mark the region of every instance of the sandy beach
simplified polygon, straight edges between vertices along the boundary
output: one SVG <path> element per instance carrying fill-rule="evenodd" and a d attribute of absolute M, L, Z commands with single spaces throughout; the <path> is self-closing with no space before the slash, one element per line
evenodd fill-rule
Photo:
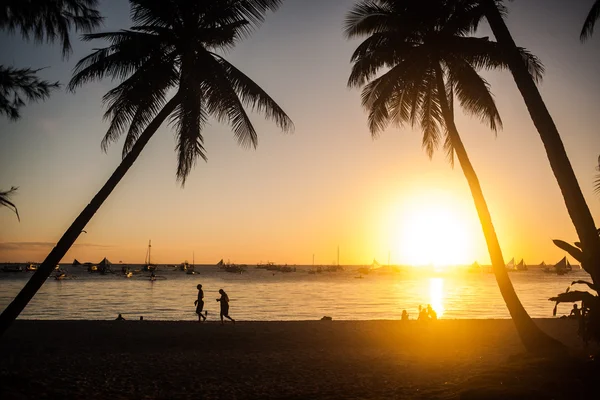
<path fill-rule="evenodd" d="M 591 388 L 584 373 L 574 373 L 579 363 L 560 365 L 526 357 L 510 320 L 441 320 L 434 323 L 383 321 L 242 322 L 221 326 L 217 323 L 138 321 L 18 321 L 5 336 L 0 347 L 0 399 L 53 398 L 120 399 L 133 398 L 245 399 L 260 398 L 310 399 L 451 398 L 581 398 L 589 396 Z M 575 335 L 575 320 L 536 320 L 542 328 L 568 345 L 582 359 L 585 351 Z M 599 351 L 597 347 L 590 347 L 587 352 Z"/>

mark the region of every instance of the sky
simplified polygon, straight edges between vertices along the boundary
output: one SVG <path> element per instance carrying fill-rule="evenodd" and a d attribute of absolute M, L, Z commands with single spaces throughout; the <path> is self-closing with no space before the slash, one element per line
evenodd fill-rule
<path fill-rule="evenodd" d="M 369 135 L 366 112 L 360 107 L 360 90 L 347 88 L 351 54 L 359 42 L 343 38 L 343 19 L 355 0 L 286 0 L 278 12 L 269 15 L 259 30 L 228 53 L 226 58 L 264 88 L 292 118 L 296 130 L 288 135 L 258 115 L 251 115 L 260 137 L 257 150 L 239 148 L 229 128 L 213 120 L 203 132 L 209 162 L 199 161 L 182 189 L 176 180 L 175 136 L 169 126 L 162 126 L 117 188 L 99 210 L 63 261 L 97 262 L 107 256 L 112 262 L 143 263 L 151 239 L 153 263 L 177 263 L 187 260 L 210 265 L 221 260 L 251 264 L 270 261 L 284 264 L 332 264 L 339 260 L 340 264 L 370 264 L 375 258 L 381 263 L 490 263 L 467 183 L 458 165 L 453 170 L 440 150 L 430 161 L 421 147 L 421 135 L 416 129 L 391 127 L 375 140 Z M 56 90 L 48 101 L 26 106 L 18 123 L 0 117 L 0 188 L 20 187 L 14 199 L 22 218 L 20 223 L 8 208 L 0 208 L 0 262 L 40 262 L 121 161 L 121 140 L 103 153 L 99 145 L 109 123 L 103 120 L 102 95 L 117 83 L 109 80 L 88 84 L 73 93 Z M 526 263 L 556 262 L 566 254 L 553 246 L 551 239 L 578 240 L 539 138 L 510 73 L 505 71 L 481 72 L 491 85 L 505 127 L 497 136 L 477 121 L 456 110 L 456 122 L 487 199 L 506 261 L 524 258 Z M 540 57 L 547 70 L 539 89 L 556 123 L 593 217 L 600 215 L 600 197 L 592 191 L 600 145 L 600 80 L 596 79 L 600 56 L 600 34 L 583 44 L 579 40 L 579 30 L 593 1 L 510 1 L 507 23 L 516 42 Z M 76 62 L 104 42 L 82 43 L 74 36 L 74 53 L 65 61 L 58 46 L 36 45 L 4 33 L 0 35 L 0 64 L 41 69 L 40 77 L 67 83 Z M 104 0 L 99 8 L 106 19 L 101 32 L 130 27 L 128 1 Z M 476 35 L 494 37 L 485 25 Z"/>

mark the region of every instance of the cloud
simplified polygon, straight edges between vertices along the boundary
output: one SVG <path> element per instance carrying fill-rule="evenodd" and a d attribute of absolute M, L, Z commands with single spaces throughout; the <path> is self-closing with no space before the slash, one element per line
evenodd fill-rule
<path fill-rule="evenodd" d="M 0 242 L 0 251 L 33 251 L 37 250 L 50 249 L 55 246 L 56 243 L 50 242 Z M 80 248 L 93 248 L 106 249 L 114 247 L 113 245 L 100 244 L 88 243 L 83 243 L 79 244 L 75 244 L 71 247 Z"/>

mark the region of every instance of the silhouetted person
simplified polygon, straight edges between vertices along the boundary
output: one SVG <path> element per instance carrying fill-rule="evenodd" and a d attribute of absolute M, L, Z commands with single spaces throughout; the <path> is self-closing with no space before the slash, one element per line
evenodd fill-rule
<path fill-rule="evenodd" d="M 194 303 L 196 306 L 196 312 L 198 315 L 198 320 L 199 322 L 207 320 L 206 319 L 206 318 L 202 313 L 204 305 L 204 300 L 203 302 L 204 295 L 201 284 L 197 285 L 198 292 L 197 301 L 196 299 Z"/>
<path fill-rule="evenodd" d="M 140 321 L 143 321 L 143 316 L 140 316 Z"/>
<path fill-rule="evenodd" d="M 427 310 L 421 307 L 423 306 L 419 305 L 419 311 L 418 320 L 421 321 L 427 321 L 428 319 L 428 317 Z"/>
<path fill-rule="evenodd" d="M 576 318 L 580 319 L 582 315 L 581 310 L 582 309 L 579 309 L 577 304 L 574 304 L 572 309 L 569 315 L 569 317 Z"/>
<path fill-rule="evenodd" d="M 404 310 L 402 311 L 401 320 L 404 321 L 408 321 L 409 319 L 409 315 L 406 310 Z"/>
<path fill-rule="evenodd" d="M 121 315 L 123 314 L 119 313 L 117 318 L 115 319 L 119 321 L 120 320 L 125 320 L 125 318 Z"/>
<path fill-rule="evenodd" d="M 427 309 L 427 315 L 430 320 L 437 320 L 437 315 L 436 311 L 432 308 L 430 304 L 428 304 Z"/>
<path fill-rule="evenodd" d="M 220 312 L 221 324 L 224 325 L 224 317 L 230 320 L 235 324 L 235 320 L 229 316 L 229 300 L 228 296 L 223 289 L 220 289 L 219 292 L 222 296 L 218 299 L 216 299 L 216 301 L 220 302 Z"/>

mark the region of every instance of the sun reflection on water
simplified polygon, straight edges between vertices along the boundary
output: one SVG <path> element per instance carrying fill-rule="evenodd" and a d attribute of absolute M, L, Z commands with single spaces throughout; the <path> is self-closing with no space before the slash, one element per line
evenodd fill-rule
<path fill-rule="evenodd" d="M 433 309 L 436 311 L 438 318 L 442 316 L 445 310 L 444 305 L 444 278 L 430 278 L 430 303 Z"/>

